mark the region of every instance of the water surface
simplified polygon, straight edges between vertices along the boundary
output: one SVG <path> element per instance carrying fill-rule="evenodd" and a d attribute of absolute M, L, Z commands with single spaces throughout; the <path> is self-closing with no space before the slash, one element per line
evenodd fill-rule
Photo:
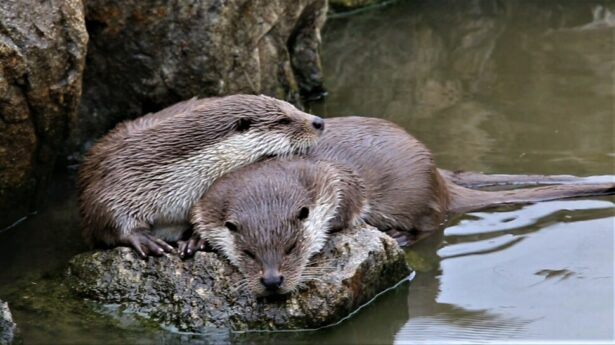
<path fill-rule="evenodd" d="M 583 1 L 401 1 L 387 8 L 329 22 L 325 35 L 324 58 L 330 96 L 325 103 L 313 107 L 315 111 L 328 116 L 360 114 L 386 118 L 401 125 L 431 148 L 439 166 L 450 169 L 477 170 L 492 173 L 520 173 L 597 175 L 615 173 L 615 3 Z M 613 197 L 551 202 L 471 214 L 450 224 L 443 232 L 407 250 L 409 260 L 419 272 L 409 288 L 407 298 L 407 320 L 394 334 L 394 342 L 489 340 L 493 341 L 610 340 L 614 337 L 613 280 L 615 209 Z"/>

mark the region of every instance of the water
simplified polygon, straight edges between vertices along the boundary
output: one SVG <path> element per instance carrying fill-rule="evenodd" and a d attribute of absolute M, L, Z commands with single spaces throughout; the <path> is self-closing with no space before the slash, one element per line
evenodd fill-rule
<path fill-rule="evenodd" d="M 324 103 L 311 105 L 312 111 L 325 116 L 366 115 L 383 117 L 399 124 L 428 145 L 440 167 L 499 173 L 562 173 L 582 175 L 615 174 L 615 3 L 603 1 L 400 1 L 389 6 L 348 17 L 331 19 L 324 30 L 323 59 L 330 95 Z M 339 326 L 316 332 L 300 333 L 233 335 L 214 333 L 201 337 L 175 334 L 101 316 L 72 298 L 57 278 L 67 259 L 84 248 L 79 237 L 73 186 L 70 177 L 60 176 L 50 191 L 48 206 L 15 228 L 0 233 L 0 297 L 9 301 L 21 328 L 24 343 L 204 343 L 208 342 L 375 343 L 405 343 L 425 341 L 481 341 L 608 340 L 614 338 L 614 259 L 615 197 L 559 201 L 473 213 L 452 221 L 447 228 L 407 250 L 408 261 L 418 272 L 413 282 L 388 293 Z"/>

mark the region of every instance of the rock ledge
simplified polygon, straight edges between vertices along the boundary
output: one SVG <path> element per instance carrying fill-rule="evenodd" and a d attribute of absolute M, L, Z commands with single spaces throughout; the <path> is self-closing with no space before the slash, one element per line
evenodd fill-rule
<path fill-rule="evenodd" d="M 158 322 L 163 326 L 181 331 L 202 332 L 210 328 L 225 328 L 237 331 L 252 329 L 264 330 L 317 328 L 337 322 L 382 291 L 407 277 L 410 273 L 404 254 L 395 241 L 374 228 L 367 226 L 356 229 L 348 230 L 333 235 L 321 254 L 314 258 L 315 263 L 324 262 L 333 269 L 318 281 L 307 282 L 304 288 L 286 297 L 273 300 L 257 300 L 245 291 L 233 288 L 240 279 L 240 272 L 215 253 L 198 253 L 192 260 L 182 261 L 176 256 L 168 255 L 164 257 L 141 260 L 129 248 L 117 248 L 112 250 L 91 252 L 78 255 L 71 260 L 68 272 L 69 284 L 76 293 L 100 303 L 119 305 L 120 310 L 139 314 Z"/>

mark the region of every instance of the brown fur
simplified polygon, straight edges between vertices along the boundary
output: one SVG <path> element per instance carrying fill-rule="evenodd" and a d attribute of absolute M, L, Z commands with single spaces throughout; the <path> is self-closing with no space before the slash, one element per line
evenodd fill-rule
<path fill-rule="evenodd" d="M 100 139 L 87 155 L 79 174 L 79 201 L 86 240 L 93 244 L 116 245 L 132 245 L 141 255 L 156 254 L 173 249 L 149 232 L 155 227 L 165 229 L 177 239 L 188 225 L 188 211 L 217 178 L 229 171 L 268 155 L 288 154 L 305 149 L 316 142 L 323 128 L 315 129 L 316 123 L 322 124 L 322 119 L 298 110 L 288 103 L 267 96 L 235 95 L 220 98 L 192 99 L 134 120 L 121 123 L 104 137 Z"/>
<path fill-rule="evenodd" d="M 243 168 L 218 181 L 195 207 L 192 214 L 196 239 L 205 239 L 238 266 L 245 276 L 245 285 L 258 295 L 267 293 L 258 281 L 270 272 L 284 277 L 284 283 L 277 292 L 282 293 L 293 290 L 303 280 L 310 278 L 308 262 L 315 251 L 304 248 L 321 248 L 323 243 L 313 246 L 314 231 L 325 237 L 329 232 L 363 221 L 382 230 L 403 233 L 428 233 L 442 227 L 448 215 L 508 203 L 523 203 L 580 196 L 611 194 L 615 193 L 615 183 L 552 186 L 509 191 L 489 192 L 473 190 L 455 184 L 454 180 L 477 183 L 477 173 L 461 176 L 443 171 L 445 178 L 436 167 L 431 154 L 427 148 L 401 128 L 385 120 L 361 117 L 326 119 L 327 130 L 317 144 L 308 150 L 307 157 L 293 160 L 270 160 Z M 319 208 L 319 203 L 328 203 L 335 208 L 335 217 L 318 227 L 310 227 L 309 221 L 298 221 L 296 216 L 302 206 L 309 207 L 311 211 Z M 519 176 L 501 175 L 497 178 L 486 178 L 487 183 L 527 181 L 552 183 L 556 180 L 577 182 L 574 177 Z M 341 188 L 344 192 L 340 198 L 325 198 Z M 289 254 L 284 251 L 295 242 L 299 243 L 298 249 Z M 233 223 L 237 230 L 229 230 L 227 222 Z M 317 217 L 316 212 L 310 212 L 310 217 Z"/>
<path fill-rule="evenodd" d="M 364 217 L 368 223 L 382 230 L 394 230 L 428 232 L 441 227 L 448 214 L 465 212 L 509 203 L 529 203 L 548 200 L 595 195 L 615 194 L 615 183 L 598 178 L 582 178 L 566 175 L 547 176 L 539 175 L 488 175 L 470 172 L 453 172 L 437 169 L 430 152 L 426 147 L 401 128 L 385 120 L 373 118 L 355 117 L 326 119 L 327 130 L 317 145 L 308 151 L 309 157 L 340 162 L 353 169 L 364 180 L 370 212 Z M 478 187 L 493 185 L 540 184 L 552 184 L 567 183 L 563 185 L 490 192 L 472 190 L 458 184 Z"/>
<path fill-rule="evenodd" d="M 335 161 L 349 167 L 361 177 L 367 191 L 369 212 L 364 216 L 367 222 L 381 229 L 413 229 L 418 228 L 424 231 L 431 231 L 441 226 L 445 219 L 449 203 L 449 199 L 444 181 L 438 173 L 430 151 L 421 143 L 395 124 L 381 119 L 363 117 L 327 118 L 327 130 L 319 142 L 309 151 L 308 156 L 315 159 Z"/>
<path fill-rule="evenodd" d="M 260 281 L 270 276 L 283 277 L 276 293 L 284 293 L 293 290 L 305 277 L 304 269 L 312 255 L 320 250 L 330 230 L 337 230 L 353 222 L 360 222 L 359 216 L 365 200 L 365 194 L 359 177 L 343 166 L 332 162 L 299 159 L 287 160 L 273 159 L 247 166 L 227 175 L 216 182 L 192 210 L 191 220 L 194 225 L 193 238 L 205 240 L 238 267 L 245 277 L 243 284 L 257 295 L 265 295 L 270 293 Z"/>

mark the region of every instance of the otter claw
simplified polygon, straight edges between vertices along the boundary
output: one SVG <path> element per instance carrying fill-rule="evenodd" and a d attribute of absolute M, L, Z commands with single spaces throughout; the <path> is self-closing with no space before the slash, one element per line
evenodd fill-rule
<path fill-rule="evenodd" d="M 162 240 L 151 235 L 146 233 L 136 233 L 129 236 L 127 241 L 129 245 L 133 247 L 137 252 L 141 258 L 146 259 L 149 255 L 160 256 L 166 252 L 170 252 L 174 251 L 173 247 L 172 247 L 167 243 Z"/>
<path fill-rule="evenodd" d="M 410 234 L 400 231 L 392 229 L 390 230 L 384 231 L 387 235 L 394 239 L 400 247 L 407 247 L 412 243 L 410 238 Z"/>
<path fill-rule="evenodd" d="M 204 251 L 206 243 L 204 239 L 196 238 L 191 238 L 186 241 L 178 241 L 178 251 L 181 258 L 187 258 L 192 256 L 198 251 Z"/>

